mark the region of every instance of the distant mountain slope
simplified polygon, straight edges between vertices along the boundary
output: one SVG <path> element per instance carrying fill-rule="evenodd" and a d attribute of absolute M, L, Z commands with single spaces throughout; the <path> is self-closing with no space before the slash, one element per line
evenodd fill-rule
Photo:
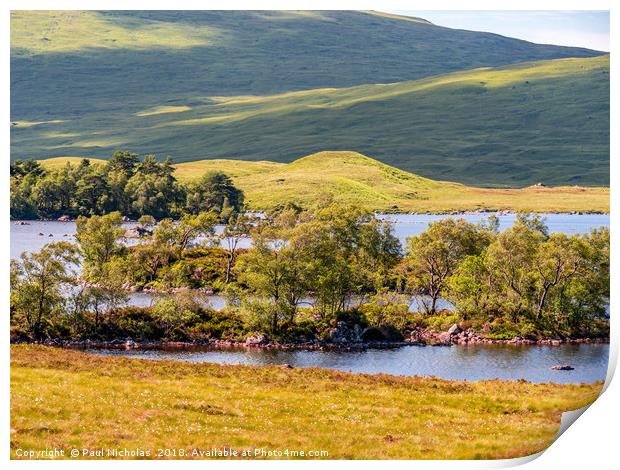
<path fill-rule="evenodd" d="M 176 164 L 175 173 L 179 179 L 186 182 L 200 178 L 205 172 L 217 170 L 227 173 L 238 187 L 244 191 L 248 208 L 262 210 L 289 203 L 295 203 L 304 207 L 314 206 L 321 195 L 329 194 L 338 202 L 355 204 L 371 210 L 386 211 L 447 212 L 469 210 L 503 210 L 545 212 L 599 211 L 609 212 L 609 188 L 556 187 L 552 188 L 536 186 L 520 189 L 490 189 L 471 187 L 456 183 L 431 180 L 390 166 L 356 152 L 320 152 L 296 160 L 288 164 L 226 160 L 208 160 Z M 69 161 L 77 163 L 78 159 L 71 157 L 62 159 L 52 159 L 41 161 L 45 167 L 56 167 Z"/>
<path fill-rule="evenodd" d="M 131 114 L 150 107 L 179 101 L 191 104 L 202 97 L 216 95 L 269 94 L 323 87 L 344 87 L 368 83 L 396 82 L 481 66 L 495 66 L 524 61 L 568 57 L 590 57 L 601 53 L 585 49 L 534 44 L 493 34 L 450 29 L 433 25 L 422 20 L 370 12 L 340 11 L 86 11 L 13 11 L 11 17 L 11 119 L 33 121 L 55 115 L 57 119 L 78 118 L 86 113 L 120 111 Z"/>
<path fill-rule="evenodd" d="M 57 119 L 76 118 L 88 112 L 123 110 L 129 114 L 164 103 L 191 102 L 212 95 L 267 94 L 324 87 L 342 87 L 371 83 L 395 82 L 477 67 L 503 65 L 517 62 L 566 57 L 590 57 L 601 53 L 586 49 L 534 44 L 493 34 L 451 29 L 433 25 L 423 20 L 376 13 L 348 11 L 87 11 L 13 11 L 11 17 L 11 119 L 29 121 L 55 115 Z"/>
<path fill-rule="evenodd" d="M 103 157 L 120 147 L 144 153 L 170 154 L 177 161 L 218 158 L 289 162 L 295 156 L 326 150 L 353 150 L 372 155 L 386 163 L 427 177 L 478 185 L 525 186 L 541 182 L 548 184 L 609 185 L 609 55 L 594 58 L 543 61 L 465 71 L 399 83 L 363 85 L 349 88 L 308 90 L 272 95 L 211 96 L 198 102 L 177 102 L 177 106 L 161 104 L 128 115 L 121 109 L 114 113 L 87 113 L 81 119 L 35 125 L 18 123 L 12 127 L 12 157 L 76 154 Z"/>

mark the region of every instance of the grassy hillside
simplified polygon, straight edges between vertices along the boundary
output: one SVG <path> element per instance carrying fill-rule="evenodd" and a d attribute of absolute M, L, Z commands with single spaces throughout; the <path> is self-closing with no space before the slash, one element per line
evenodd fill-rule
<path fill-rule="evenodd" d="M 64 167 L 68 163 L 72 165 L 79 165 L 83 158 L 84 157 L 56 157 L 48 159 L 39 161 L 42 166 L 47 169 L 54 170 Z M 106 163 L 106 160 L 99 159 L 93 158 L 89 158 L 90 164 L 97 164 Z"/>
<path fill-rule="evenodd" d="M 209 450 L 226 447 L 238 450 L 261 448 L 268 450 L 327 451 L 330 459 L 488 459 L 518 457 L 542 451 L 552 443 L 558 431 L 562 412 L 582 407 L 596 400 L 602 384 L 566 385 L 492 381 L 466 383 L 427 378 L 353 374 L 321 369 L 291 369 L 275 366 L 229 366 L 97 357 L 85 353 L 38 346 L 12 346 L 11 354 L 11 457 L 16 458 L 15 449 L 60 449 L 141 448 L 156 456 L 156 448 Z"/>
<path fill-rule="evenodd" d="M 372 210 L 389 210 L 427 212 L 443 212 L 469 210 L 520 210 L 538 212 L 609 211 L 609 188 L 558 187 L 550 188 L 534 186 L 521 189 L 495 189 L 471 187 L 456 183 L 435 181 L 395 168 L 354 152 L 321 152 L 278 167 L 271 171 L 251 173 L 234 178 L 235 183 L 245 192 L 249 206 L 254 209 L 266 209 L 282 203 L 293 202 L 305 207 L 315 204 L 318 196 L 323 193 L 331 194 L 336 201 L 356 204 Z M 187 174 L 181 169 L 187 164 L 178 164 L 179 175 Z"/>
<path fill-rule="evenodd" d="M 259 176 L 270 172 L 284 166 L 285 164 L 266 161 L 259 161 L 257 162 L 249 161 L 227 160 L 215 159 L 213 160 L 203 160 L 178 164 L 175 165 L 175 176 L 182 181 L 186 181 L 195 179 L 210 171 L 219 171 L 223 172 L 235 180 L 252 176 Z"/>
<path fill-rule="evenodd" d="M 179 100 L 184 103 L 209 95 L 268 94 L 322 87 L 340 87 L 368 83 L 394 82 L 481 66 L 494 66 L 522 61 L 567 57 L 589 57 L 599 53 L 586 49 L 540 45 L 492 34 L 449 29 L 433 25 L 423 20 L 373 12 L 335 11 L 104 11 L 13 11 L 11 15 L 12 120 L 32 120 L 33 116 L 62 114 L 80 116 L 86 113 L 118 110 L 119 106 L 129 113 Z"/>
<path fill-rule="evenodd" d="M 244 191 L 249 208 L 259 210 L 267 209 L 290 202 L 306 207 L 314 206 L 321 194 L 330 194 L 336 201 L 354 204 L 376 211 L 421 212 L 445 212 L 471 210 L 504 210 L 540 212 L 609 212 L 610 202 L 609 188 L 588 188 L 575 186 L 555 187 L 532 186 L 521 189 L 500 189 L 472 187 L 461 184 L 431 180 L 390 166 L 355 152 L 334 151 L 318 153 L 296 160 L 290 164 L 228 160 L 206 160 L 175 164 L 175 175 L 182 181 L 194 181 L 209 171 L 221 171 L 231 176 L 235 184 Z M 56 168 L 69 162 L 75 164 L 79 162 L 79 157 L 61 157 L 40 161 L 45 167 Z M 90 160 L 95 164 L 103 160 Z"/>
<path fill-rule="evenodd" d="M 182 181 L 190 181 L 200 178 L 204 173 L 212 171 L 221 171 L 233 178 L 243 177 L 260 173 L 265 173 L 283 166 L 285 164 L 265 161 L 254 162 L 250 161 L 224 160 L 213 159 L 215 160 L 205 160 L 175 164 L 175 176 Z M 68 163 L 72 165 L 78 165 L 84 157 L 56 157 L 38 161 L 46 168 L 53 170 L 62 167 Z M 106 160 L 87 157 L 91 164 L 97 164 L 106 163 Z"/>
<path fill-rule="evenodd" d="M 520 186 L 538 183 L 552 184 L 609 185 L 609 55 L 588 59 L 563 59 L 465 71 L 414 81 L 340 88 L 317 89 L 273 95 L 212 96 L 200 104 L 146 108 L 134 114 L 109 118 L 109 127 L 102 129 L 98 113 L 73 121 L 24 126 L 18 122 L 12 129 L 12 154 L 32 154 L 44 147 L 46 156 L 74 153 L 100 157 L 119 147 L 171 156 L 177 161 L 217 158 L 288 162 L 294 156 L 325 150 L 353 150 L 372 155 L 385 163 L 431 178 L 489 186 Z"/>
<path fill-rule="evenodd" d="M 206 158 L 287 161 L 293 156 L 334 149 L 360 151 L 397 167 L 429 177 L 478 184 L 510 185 L 543 182 L 551 183 L 608 184 L 609 83 L 608 60 L 529 65 L 497 70 L 509 79 L 496 79 L 492 70 L 475 70 L 456 77 L 444 74 L 482 67 L 495 67 L 525 61 L 600 55 L 596 51 L 534 44 L 492 34 L 442 28 L 420 19 L 372 12 L 199 12 L 157 11 L 143 12 L 14 12 L 11 19 L 11 158 L 43 158 L 73 154 L 102 158 L 121 147 L 142 153 L 153 152 L 182 162 Z"/>

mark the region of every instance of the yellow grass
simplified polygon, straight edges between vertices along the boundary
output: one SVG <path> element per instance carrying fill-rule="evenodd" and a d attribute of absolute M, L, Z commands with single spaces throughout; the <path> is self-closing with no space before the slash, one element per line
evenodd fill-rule
<path fill-rule="evenodd" d="M 252 459 L 254 449 L 306 451 L 326 451 L 331 459 L 484 459 L 520 457 L 541 451 L 551 444 L 557 433 L 562 412 L 583 407 L 597 399 L 602 383 L 586 385 L 532 384 L 525 382 L 486 381 L 469 383 L 436 379 L 354 374 L 320 369 L 291 369 L 275 366 L 226 366 L 98 357 L 84 353 L 39 346 L 12 346 L 11 354 L 11 456 L 16 459 L 18 449 L 40 450 L 54 448 L 68 452 L 72 449 L 97 449 L 140 448 L 156 457 L 159 449 L 176 449 L 177 458 L 212 449 L 250 450 Z"/>
<path fill-rule="evenodd" d="M 191 162 L 182 163 L 174 165 L 175 169 L 175 176 L 182 181 L 190 181 L 195 180 L 204 174 L 211 171 L 221 171 L 228 175 L 235 180 L 248 177 L 255 175 L 259 177 L 276 169 L 286 166 L 285 164 L 265 161 L 243 161 L 235 160 L 216 159 L 212 160 L 202 160 Z"/>
<path fill-rule="evenodd" d="M 49 120 L 47 121 L 15 121 L 11 122 L 11 125 L 15 127 L 26 128 L 27 128 L 44 124 L 54 124 L 66 122 L 63 120 Z"/>
<path fill-rule="evenodd" d="M 329 193 L 339 202 L 357 204 L 372 210 L 394 210 L 402 212 L 444 212 L 470 210 L 505 210 L 539 212 L 609 212 L 609 188 L 559 187 L 532 187 L 520 189 L 494 189 L 471 187 L 456 183 L 434 181 L 384 164 L 355 152 L 321 152 L 286 164 L 218 160 L 176 164 L 176 175 L 182 180 L 190 180 L 201 176 L 205 171 L 218 169 L 230 175 L 235 183 L 245 192 L 246 199 L 251 209 L 264 209 L 291 202 L 307 207 L 315 203 L 320 194 Z"/>
<path fill-rule="evenodd" d="M 72 165 L 78 165 L 82 161 L 83 157 L 71 156 L 65 157 L 59 157 L 51 158 L 43 160 L 39 160 L 39 162 L 43 167 L 47 169 L 54 170 L 63 167 L 68 163 Z M 107 162 L 105 160 L 93 158 L 89 158 L 90 164 L 102 164 Z"/>
<path fill-rule="evenodd" d="M 263 161 L 249 161 L 214 159 L 175 164 L 175 174 L 180 181 L 191 182 L 211 171 L 221 171 L 229 175 L 235 184 L 244 191 L 249 210 L 266 210 L 280 204 L 295 203 L 307 208 L 316 203 L 320 195 L 329 194 L 338 202 L 356 204 L 371 210 L 405 212 L 444 212 L 474 210 L 503 210 L 537 212 L 610 212 L 610 188 L 569 186 L 557 187 L 534 186 L 525 188 L 500 189 L 472 187 L 456 183 L 431 180 L 390 166 L 355 152 L 333 151 L 314 154 L 286 164 Z M 60 157 L 40 161 L 44 167 L 57 168 L 67 163 L 77 164 L 82 159 L 78 157 Z M 91 159 L 91 163 L 100 163 L 104 160 Z"/>
<path fill-rule="evenodd" d="M 163 114 L 184 112 L 193 109 L 188 106 L 158 106 L 153 108 L 152 108 L 134 114 L 140 117 L 144 117 Z"/>
<path fill-rule="evenodd" d="M 11 11 L 11 49 L 37 54 L 48 53 L 63 53 L 95 48 L 120 49 L 186 48 L 213 44 L 218 34 L 216 27 L 198 27 L 182 24 L 142 20 L 133 20 L 131 24 L 127 24 L 107 18 L 101 12 L 91 11 Z"/>

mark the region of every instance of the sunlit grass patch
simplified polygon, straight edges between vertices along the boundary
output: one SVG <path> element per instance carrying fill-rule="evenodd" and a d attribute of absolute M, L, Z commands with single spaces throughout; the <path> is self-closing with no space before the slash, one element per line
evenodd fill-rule
<path fill-rule="evenodd" d="M 47 124 L 56 124 L 66 122 L 63 120 L 49 120 L 47 121 L 12 121 L 11 124 L 12 127 L 23 128 L 27 128 L 40 125 Z"/>
<path fill-rule="evenodd" d="M 78 140 L 63 144 L 56 145 L 52 145 L 49 147 L 50 149 L 71 148 L 75 147 L 80 148 L 85 148 L 98 147 L 102 148 L 111 147 L 118 147 L 123 145 L 127 143 L 123 139 L 115 138 L 104 138 L 100 139 L 92 139 Z"/>
<path fill-rule="evenodd" d="M 553 440 L 559 427 L 560 413 L 582 407 L 598 397 L 602 384 L 566 385 L 492 381 L 466 383 L 428 378 L 354 374 L 320 369 L 291 369 L 275 366 L 226 366 L 90 356 L 86 353 L 35 346 L 12 346 L 11 351 L 11 450 L 13 458 L 17 448 L 73 447 L 82 448 L 119 447 L 207 449 L 214 447 L 327 450 L 330 458 L 440 458 L 457 459 L 518 457 L 544 450 Z"/>
<path fill-rule="evenodd" d="M 172 113 L 178 113 L 186 111 L 193 109 L 188 106 L 157 106 L 134 114 L 137 116 L 144 117 Z"/>
<path fill-rule="evenodd" d="M 74 52 L 91 48 L 125 49 L 176 48 L 184 48 L 214 44 L 218 29 L 210 27 L 194 27 L 189 25 L 169 23 L 158 21 L 136 20 L 131 25 L 111 20 L 99 11 L 31 11 L 11 11 L 11 48 L 17 51 L 25 51 L 36 54 L 49 53 Z"/>
<path fill-rule="evenodd" d="M 39 161 L 42 166 L 47 169 L 54 170 L 64 166 L 68 163 L 72 165 L 78 165 L 82 161 L 83 157 L 73 156 L 67 156 L 65 157 L 57 157 Z M 90 164 L 99 164 L 106 163 L 105 160 L 93 158 L 89 158 Z"/>

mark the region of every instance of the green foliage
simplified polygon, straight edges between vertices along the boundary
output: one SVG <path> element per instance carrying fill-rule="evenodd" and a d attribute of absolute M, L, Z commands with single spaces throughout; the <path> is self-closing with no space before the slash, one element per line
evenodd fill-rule
<path fill-rule="evenodd" d="M 161 163 L 152 155 L 146 155 L 141 162 L 134 153 L 116 151 L 108 163 L 91 165 L 85 158 L 75 166 L 68 161 L 61 167 L 45 170 L 35 161 L 14 162 L 11 167 L 11 218 L 49 218 L 80 215 L 86 216 L 101 215 L 116 211 L 126 216 L 136 218 L 147 216 L 156 219 L 182 216 L 186 209 L 193 214 L 208 210 L 225 220 L 241 210 L 243 203 L 243 193 L 234 186 L 229 178 L 221 173 L 207 174 L 204 179 L 188 188 L 173 176 L 174 170 L 170 158 Z"/>
<path fill-rule="evenodd" d="M 261 298 L 255 296 L 251 297 L 246 297 L 241 304 L 241 311 L 248 331 L 267 333 L 272 338 L 276 338 L 282 333 L 281 329 L 283 324 L 291 319 L 295 313 L 295 308 L 281 299 L 275 300 L 268 298 Z"/>
<path fill-rule="evenodd" d="M 20 179 L 28 175 L 34 176 L 35 178 L 43 176 L 45 174 L 45 170 L 39 162 L 32 160 L 20 161 L 22 160 L 16 160 L 11 163 L 10 168 L 10 176 L 15 178 Z"/>
<path fill-rule="evenodd" d="M 536 339 L 539 337 L 538 330 L 535 324 L 530 321 L 523 319 L 521 319 L 516 323 L 504 318 L 499 318 L 485 325 L 482 331 L 483 336 L 491 339 L 504 340 L 509 340 L 513 338 L 518 337 L 529 339 Z"/>
<path fill-rule="evenodd" d="M 245 337 L 247 326 L 242 317 L 234 312 L 220 312 L 212 310 L 202 309 L 200 321 L 186 330 L 186 334 L 189 339 L 193 341 L 204 341 L 212 339 L 237 340 L 241 340 Z"/>
<path fill-rule="evenodd" d="M 371 298 L 370 302 L 362 304 L 360 308 L 361 311 L 370 325 L 378 328 L 387 327 L 394 327 L 398 329 L 404 328 L 410 320 L 410 314 L 409 309 L 410 297 L 396 294 L 385 291 L 381 291 Z"/>
<path fill-rule="evenodd" d="M 188 326 L 193 325 L 199 320 L 200 316 L 201 305 L 199 296 L 195 293 L 190 291 L 181 291 L 173 295 L 163 297 L 158 300 L 152 308 L 152 316 L 161 328 L 163 332 L 163 338 L 168 339 L 182 339 L 183 334 L 181 330 Z"/>
<path fill-rule="evenodd" d="M 323 318 L 331 318 L 347 309 L 352 295 L 375 292 L 386 284 L 392 267 L 397 263 L 400 255 L 400 245 L 388 226 L 380 222 L 368 212 L 353 206 L 326 203 L 313 210 L 299 211 L 292 209 L 285 209 L 272 214 L 261 222 L 252 230 L 253 248 L 239 258 L 237 268 L 239 281 L 261 299 L 260 305 L 251 307 L 260 311 L 259 318 L 269 318 L 270 332 L 276 332 L 280 322 L 286 319 L 293 323 L 300 302 L 307 297 L 314 296 L 316 312 Z"/>
<path fill-rule="evenodd" d="M 49 243 L 37 253 L 22 253 L 18 260 L 11 260 L 10 273 L 11 288 L 10 305 L 11 323 L 21 326 L 30 337 L 35 340 L 41 340 L 47 333 L 47 326 L 53 324 L 64 312 L 66 297 L 66 289 L 74 284 L 75 278 L 71 268 L 77 266 L 78 260 L 74 246 L 66 242 Z"/>
<path fill-rule="evenodd" d="M 76 237 L 83 260 L 83 275 L 86 280 L 96 283 L 108 281 L 110 270 L 118 270 L 122 263 L 115 259 L 123 255 L 125 248 L 120 240 L 124 233 L 121 214 L 116 211 L 107 215 L 87 217 L 79 217 L 77 221 Z"/>
<path fill-rule="evenodd" d="M 493 234 L 481 227 L 461 219 L 446 218 L 430 224 L 427 230 L 409 239 L 407 256 L 399 268 L 402 273 L 406 287 L 415 294 L 431 296 L 431 303 L 427 308 L 429 314 L 434 314 L 436 310 L 436 303 L 440 296 L 445 295 L 446 288 L 451 275 L 456 271 L 459 265 L 466 257 L 480 254 L 490 242 Z"/>
<path fill-rule="evenodd" d="M 303 275 L 302 265 L 307 261 L 301 252 L 290 241 L 291 231 L 295 222 L 293 214 L 288 213 L 279 215 L 276 219 L 262 222 L 252 231 L 253 247 L 238 259 L 237 267 L 239 282 L 246 286 L 258 298 L 247 300 L 253 316 L 251 322 L 258 324 L 272 333 L 277 333 L 279 322 L 285 318 L 294 317 L 298 304 L 306 291 L 305 286 L 306 279 Z"/>
<path fill-rule="evenodd" d="M 156 282 L 162 287 L 201 287 L 210 282 L 222 280 L 224 276 L 222 250 L 201 251 L 187 250 L 191 245 L 198 243 L 205 243 L 214 234 L 214 228 L 217 218 L 214 213 L 201 213 L 197 215 L 183 215 L 177 222 L 167 218 L 159 222 L 154 228 L 151 236 L 129 249 L 129 254 L 126 259 L 128 266 L 128 272 L 132 283 L 142 285 Z M 196 255 L 201 253 L 205 259 L 196 259 Z M 188 259 L 184 259 L 186 252 Z M 216 259 L 219 253 L 220 260 Z M 214 273 L 219 266 L 220 270 Z"/>
<path fill-rule="evenodd" d="M 460 322 L 461 316 L 457 313 L 445 310 L 432 314 L 416 314 L 412 315 L 412 324 L 425 328 L 428 328 L 433 331 L 438 332 L 442 332 L 448 330 L 453 325 Z"/>
<path fill-rule="evenodd" d="M 154 316 L 151 314 L 152 308 L 128 306 L 123 308 L 117 309 L 111 312 L 110 318 L 106 325 L 105 336 L 110 339 L 124 338 L 130 338 L 134 340 L 154 340 L 161 339 L 162 333 L 158 326 Z"/>
<path fill-rule="evenodd" d="M 77 246 L 65 242 L 46 245 L 38 254 L 25 253 L 11 264 L 11 334 L 39 340 L 47 335 L 102 338 L 124 337 L 172 340 L 242 339 L 250 332 L 260 332 L 279 342 L 326 338 L 337 323 L 367 325 L 397 334 L 411 324 L 443 332 L 455 323 L 495 339 L 550 337 L 596 337 L 608 335 L 606 308 L 610 293 L 610 229 L 601 228 L 584 235 L 549 234 L 543 219 L 521 215 L 511 228 L 498 233 L 493 222 L 475 225 L 460 219 L 444 219 L 430 225 L 426 231 L 411 239 L 405 257 L 390 228 L 364 209 L 335 203 L 327 198 L 313 209 L 282 208 L 254 221 L 237 217 L 230 219 L 223 236 L 242 238 L 248 232 L 252 239 L 251 249 L 237 249 L 234 240 L 228 248 L 213 247 L 215 213 L 186 214 L 176 222 L 166 218 L 155 225 L 151 217 L 141 219 L 150 228 L 137 245 L 127 248 L 122 242 L 122 216 L 118 213 L 77 219 Z M 151 309 L 124 310 L 129 286 L 154 286 L 161 292 L 179 292 L 163 295 Z M 410 297 L 398 292 L 404 286 L 411 293 L 449 300 L 457 310 L 438 312 L 433 302 L 426 313 L 409 313 Z M 208 300 L 195 287 L 223 291 L 229 302 L 228 311 L 217 313 L 207 308 Z M 68 287 L 76 284 L 77 261 L 82 263 L 81 276 L 86 282 L 78 292 L 67 295 Z"/>
<path fill-rule="evenodd" d="M 186 208 L 189 213 L 196 214 L 202 212 L 214 212 L 221 215 L 223 220 L 227 220 L 233 213 L 239 213 L 243 205 L 243 193 L 234 186 L 230 178 L 222 172 L 207 172 L 199 180 L 189 186 L 187 191 Z"/>
<path fill-rule="evenodd" d="M 549 234 L 542 220 L 534 218 L 519 217 L 515 225 L 497 235 L 484 253 L 469 256 L 462 261 L 447 282 L 446 297 L 456 305 L 459 313 L 465 318 L 498 319 L 491 333 L 497 338 L 511 336 L 517 329 L 528 334 L 534 334 L 528 328 L 516 326 L 522 323 L 526 325 L 533 324 L 547 335 L 565 336 L 588 335 L 587 325 L 597 325 L 597 319 L 603 318 L 610 285 L 609 270 L 609 229 L 600 229 L 586 235 Z"/>

